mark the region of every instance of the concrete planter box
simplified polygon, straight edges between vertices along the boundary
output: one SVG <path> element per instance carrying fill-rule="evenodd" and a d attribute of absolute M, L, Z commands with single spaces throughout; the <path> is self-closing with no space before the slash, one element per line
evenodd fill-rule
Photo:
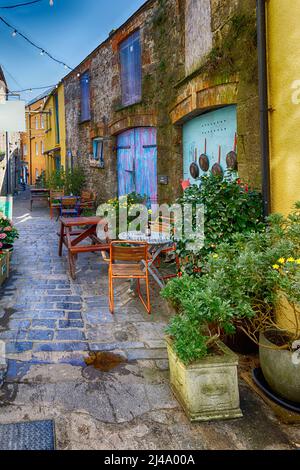
<path fill-rule="evenodd" d="M 180 403 L 191 421 L 205 421 L 230 419 L 242 417 L 240 406 L 237 369 L 238 363 L 238 357 L 220 341 L 218 344 L 221 354 L 208 356 L 197 362 L 187 366 L 180 361 L 173 350 L 171 337 L 166 337 L 169 360 L 171 388 L 177 399 Z"/>
<path fill-rule="evenodd" d="M 265 334 L 261 333 L 260 338 L 260 361 L 261 367 L 264 377 L 270 386 L 277 394 L 286 399 L 300 404 L 300 365 L 299 360 L 296 360 L 296 354 L 287 350 L 280 350 L 266 338 Z"/>

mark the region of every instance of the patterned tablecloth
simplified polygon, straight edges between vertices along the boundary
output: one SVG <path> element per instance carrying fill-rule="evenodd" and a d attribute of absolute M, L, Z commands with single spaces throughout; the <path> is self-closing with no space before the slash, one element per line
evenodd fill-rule
<path fill-rule="evenodd" d="M 169 237 L 162 233 L 156 232 L 151 232 L 151 235 L 149 236 L 142 232 L 136 231 L 132 231 L 128 232 L 124 232 L 119 234 L 119 238 L 120 240 L 129 241 L 137 241 L 146 242 L 150 245 L 167 245 L 173 243 L 171 239 Z"/>

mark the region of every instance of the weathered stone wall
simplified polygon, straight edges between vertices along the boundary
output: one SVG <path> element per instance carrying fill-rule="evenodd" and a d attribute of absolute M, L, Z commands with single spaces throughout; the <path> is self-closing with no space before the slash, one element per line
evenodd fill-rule
<path fill-rule="evenodd" d="M 97 192 L 99 201 L 104 201 L 117 195 L 117 170 L 116 135 L 132 127 L 157 126 L 158 164 L 158 176 L 168 176 L 168 185 L 158 185 L 159 202 L 172 202 L 181 192 L 180 181 L 183 175 L 182 126 L 184 121 L 211 108 L 232 104 L 238 104 L 238 135 L 239 170 L 243 179 L 260 186 L 259 118 L 256 67 L 256 48 L 249 48 L 253 33 L 253 25 L 246 22 L 255 14 L 255 0 L 151 0 L 116 31 L 64 80 L 65 90 L 67 140 L 67 149 L 71 150 L 75 164 L 80 164 L 86 175 L 87 187 Z M 141 32 L 142 50 L 142 99 L 140 103 L 125 107 L 121 106 L 121 93 L 119 51 L 119 44 L 138 28 Z M 90 69 L 91 83 L 91 103 L 92 117 L 90 121 L 80 124 L 80 74 Z M 105 169 L 99 169 L 91 165 L 89 156 L 92 152 L 92 140 L 95 136 L 106 138 L 104 151 Z M 237 38 L 232 46 L 230 34 Z"/>
<path fill-rule="evenodd" d="M 262 183 L 261 176 L 260 132 L 259 106 L 257 65 L 257 52 L 247 45 L 247 43 L 241 34 L 238 46 L 239 47 L 240 55 L 236 57 L 236 61 L 241 63 L 242 71 L 239 71 L 239 83 L 237 97 L 238 144 L 239 172 L 242 179 L 248 182 L 257 188 L 260 188 Z M 214 37 L 216 42 L 220 41 L 228 29 L 228 20 L 233 17 L 237 19 L 242 17 L 242 15 L 256 16 L 256 4 L 255 0 L 211 0 L 212 8 L 212 25 Z"/>
<path fill-rule="evenodd" d="M 204 57 L 201 49 L 193 49 L 194 54 L 198 53 L 198 57 L 193 55 L 194 63 L 199 65 L 197 69 L 193 69 L 177 87 L 178 91 L 177 98 L 171 110 L 172 122 L 180 125 L 194 116 L 214 108 L 233 104 L 237 104 L 238 151 L 239 173 L 242 179 L 250 183 L 257 188 L 261 188 L 261 167 L 258 88 L 256 36 L 256 0 L 210 0 L 212 44 L 211 50 Z M 186 17 L 186 64 L 190 59 L 190 52 L 187 47 L 188 43 L 195 39 L 194 29 L 190 27 L 191 20 Z M 187 13 L 189 1 L 185 0 Z"/>
<path fill-rule="evenodd" d="M 173 200 L 180 190 L 180 180 L 182 173 L 181 143 L 177 130 L 172 124 L 169 113 L 170 104 L 176 93 L 174 85 L 184 74 L 184 47 L 182 13 L 180 2 L 172 0 L 155 0 L 150 2 L 113 34 L 64 80 L 66 113 L 67 149 L 72 152 L 75 164 L 81 165 L 86 175 L 87 187 L 97 192 L 99 201 L 104 201 L 117 195 L 117 169 L 116 138 L 117 134 L 133 127 L 148 126 L 156 126 L 158 131 L 158 175 L 165 175 L 169 177 L 169 185 L 160 185 L 158 191 L 160 200 Z M 140 103 L 125 107 L 121 106 L 121 92 L 119 50 L 119 44 L 138 28 L 141 32 L 142 52 L 142 99 Z M 80 79 L 78 75 L 90 69 L 91 85 L 91 106 L 92 114 L 91 121 L 80 124 Z M 89 156 L 92 151 L 92 140 L 96 137 L 106 137 L 104 152 L 105 170 L 91 166 Z"/>
<path fill-rule="evenodd" d="M 186 0 L 185 13 L 185 56 L 186 60 L 185 69 L 187 75 L 194 71 L 194 69 L 198 68 L 201 62 L 210 51 L 212 47 L 211 9 L 210 0 Z"/>
<path fill-rule="evenodd" d="M 105 140 L 104 147 L 105 168 L 101 169 L 93 166 L 90 162 L 90 156 L 93 150 L 92 145 L 93 138 L 98 137 L 109 137 L 107 126 L 112 117 L 112 97 L 113 89 L 112 85 L 113 71 L 113 54 L 111 44 L 107 42 L 100 48 L 71 75 L 64 81 L 65 89 L 66 123 L 67 149 L 72 152 L 74 164 L 82 168 L 86 177 L 86 187 L 91 190 L 97 192 L 98 198 L 104 201 L 116 195 L 116 163 L 113 158 L 112 151 L 112 143 L 109 139 Z M 90 69 L 91 109 L 91 121 L 80 123 L 80 78 L 76 75 Z"/>

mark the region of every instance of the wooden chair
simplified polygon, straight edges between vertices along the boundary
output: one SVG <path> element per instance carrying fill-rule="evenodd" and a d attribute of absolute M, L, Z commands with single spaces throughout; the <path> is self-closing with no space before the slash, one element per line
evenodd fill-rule
<path fill-rule="evenodd" d="M 71 196 L 69 197 L 63 197 L 61 198 L 60 207 L 60 216 L 63 217 L 79 217 L 80 213 L 80 197 Z"/>
<path fill-rule="evenodd" d="M 55 209 L 59 211 L 61 206 L 60 200 L 64 195 L 64 190 L 55 190 L 57 191 L 50 190 L 49 206 L 50 208 L 50 217 L 52 220 L 53 216 L 53 210 L 55 210 Z"/>
<path fill-rule="evenodd" d="M 109 283 L 109 305 L 111 313 L 114 314 L 114 300 L 113 281 L 117 279 L 137 279 L 137 289 L 139 297 L 149 315 L 151 311 L 149 283 L 148 260 L 148 244 L 144 242 L 120 241 L 112 241 L 110 247 Z M 147 300 L 145 301 L 141 293 L 140 284 L 140 280 L 145 280 L 146 284 L 146 288 Z"/>
<path fill-rule="evenodd" d="M 96 194 L 92 192 L 88 191 L 82 191 L 81 196 L 81 209 L 94 209 L 95 207 L 96 198 Z"/>
<path fill-rule="evenodd" d="M 174 234 L 174 226 L 175 220 L 172 218 L 164 217 L 160 216 L 155 222 L 151 224 L 151 231 L 160 233 L 169 236 Z M 175 253 L 175 259 L 176 265 L 178 272 L 180 269 L 180 261 L 178 256 L 176 252 L 177 250 L 177 246 L 175 242 L 172 245 L 162 250 L 161 254 L 166 254 Z M 162 277 L 165 280 L 171 279 L 177 277 L 177 274 L 171 274 Z M 160 265 L 160 258 L 157 258 L 158 268 Z"/>

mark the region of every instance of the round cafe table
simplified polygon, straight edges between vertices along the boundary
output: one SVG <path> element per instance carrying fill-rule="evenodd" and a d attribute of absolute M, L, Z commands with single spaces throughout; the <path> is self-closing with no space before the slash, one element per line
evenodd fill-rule
<path fill-rule="evenodd" d="M 169 237 L 162 233 L 156 232 L 151 232 L 151 235 L 149 236 L 142 232 L 134 231 L 127 232 L 119 233 L 119 239 L 123 241 L 142 242 L 146 242 L 149 246 L 149 250 L 150 258 L 148 261 L 148 269 L 149 273 L 153 278 L 158 285 L 162 288 L 165 286 L 165 282 L 162 276 L 159 271 L 156 267 L 154 263 L 162 251 L 174 243 Z M 143 261 L 144 265 L 146 265 L 146 261 Z"/>

